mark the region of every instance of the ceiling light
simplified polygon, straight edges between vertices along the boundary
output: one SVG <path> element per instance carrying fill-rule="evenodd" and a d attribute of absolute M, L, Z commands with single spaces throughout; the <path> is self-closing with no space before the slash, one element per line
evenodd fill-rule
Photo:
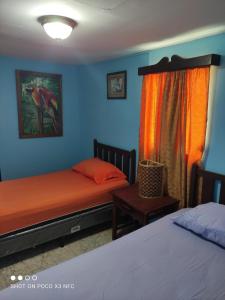
<path fill-rule="evenodd" d="M 77 22 L 67 17 L 54 15 L 46 15 L 38 18 L 38 22 L 42 25 L 45 31 L 51 38 L 56 39 L 65 39 L 69 37 L 72 32 L 72 31 L 77 24 Z"/>

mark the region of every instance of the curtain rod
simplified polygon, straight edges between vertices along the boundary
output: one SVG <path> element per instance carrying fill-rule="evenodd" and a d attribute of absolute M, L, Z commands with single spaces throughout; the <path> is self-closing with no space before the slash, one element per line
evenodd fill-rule
<path fill-rule="evenodd" d="M 208 54 L 210 55 L 198 56 L 200 57 L 187 58 L 183 58 L 177 55 L 172 55 L 171 60 L 171 62 L 168 57 L 164 57 L 156 64 L 148 66 L 138 68 L 138 75 L 144 75 L 156 73 L 175 71 L 199 67 L 204 67 L 212 65 L 217 66 L 221 65 L 220 64 L 220 55 L 214 54 Z"/>

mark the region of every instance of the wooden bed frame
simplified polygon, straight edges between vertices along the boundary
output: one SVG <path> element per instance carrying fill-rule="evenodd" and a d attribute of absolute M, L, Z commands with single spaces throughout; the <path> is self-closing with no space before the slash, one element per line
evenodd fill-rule
<path fill-rule="evenodd" d="M 190 206 L 193 207 L 199 204 L 211 202 L 215 201 L 215 196 L 217 195 L 218 202 L 222 204 L 225 204 L 225 175 L 220 174 L 209 171 L 204 170 L 200 168 L 197 164 L 194 164 L 192 168 L 191 180 L 190 195 Z M 201 186 L 201 188 L 199 191 L 199 186 Z"/>
<path fill-rule="evenodd" d="M 112 203 L 109 203 L 80 211 L 45 222 L 6 234 L 0 236 L 0 258 L 26 249 L 31 248 L 49 241 L 67 236 L 76 232 L 111 221 L 112 219 Z M 94 143 L 94 156 L 111 163 L 115 165 L 126 174 L 127 177 L 130 184 L 135 183 L 136 167 L 136 154 L 135 150 L 129 151 L 107 145 L 100 143 L 95 138 Z"/>

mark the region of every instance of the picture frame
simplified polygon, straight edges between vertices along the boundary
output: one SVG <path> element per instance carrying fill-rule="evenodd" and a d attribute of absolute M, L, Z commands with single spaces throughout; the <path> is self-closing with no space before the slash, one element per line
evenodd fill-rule
<path fill-rule="evenodd" d="M 125 71 L 120 71 L 118 72 L 108 73 L 107 76 L 107 99 L 112 99 L 110 100 L 117 99 L 126 99 L 127 95 L 127 72 Z"/>
<path fill-rule="evenodd" d="M 62 105 L 62 75 L 57 74 L 20 70 L 16 70 L 16 80 L 17 100 L 18 112 L 19 134 L 20 139 L 21 138 L 55 137 L 64 135 L 63 134 Z"/>

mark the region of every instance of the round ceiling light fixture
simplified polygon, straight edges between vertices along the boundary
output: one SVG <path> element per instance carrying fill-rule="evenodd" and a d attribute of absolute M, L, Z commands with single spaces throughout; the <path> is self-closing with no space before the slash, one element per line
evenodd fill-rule
<path fill-rule="evenodd" d="M 73 30 L 76 25 L 77 27 L 77 22 L 67 17 L 55 15 L 46 15 L 38 18 L 38 22 L 42 25 L 45 31 L 51 38 L 56 39 L 65 39 L 69 37 Z"/>

